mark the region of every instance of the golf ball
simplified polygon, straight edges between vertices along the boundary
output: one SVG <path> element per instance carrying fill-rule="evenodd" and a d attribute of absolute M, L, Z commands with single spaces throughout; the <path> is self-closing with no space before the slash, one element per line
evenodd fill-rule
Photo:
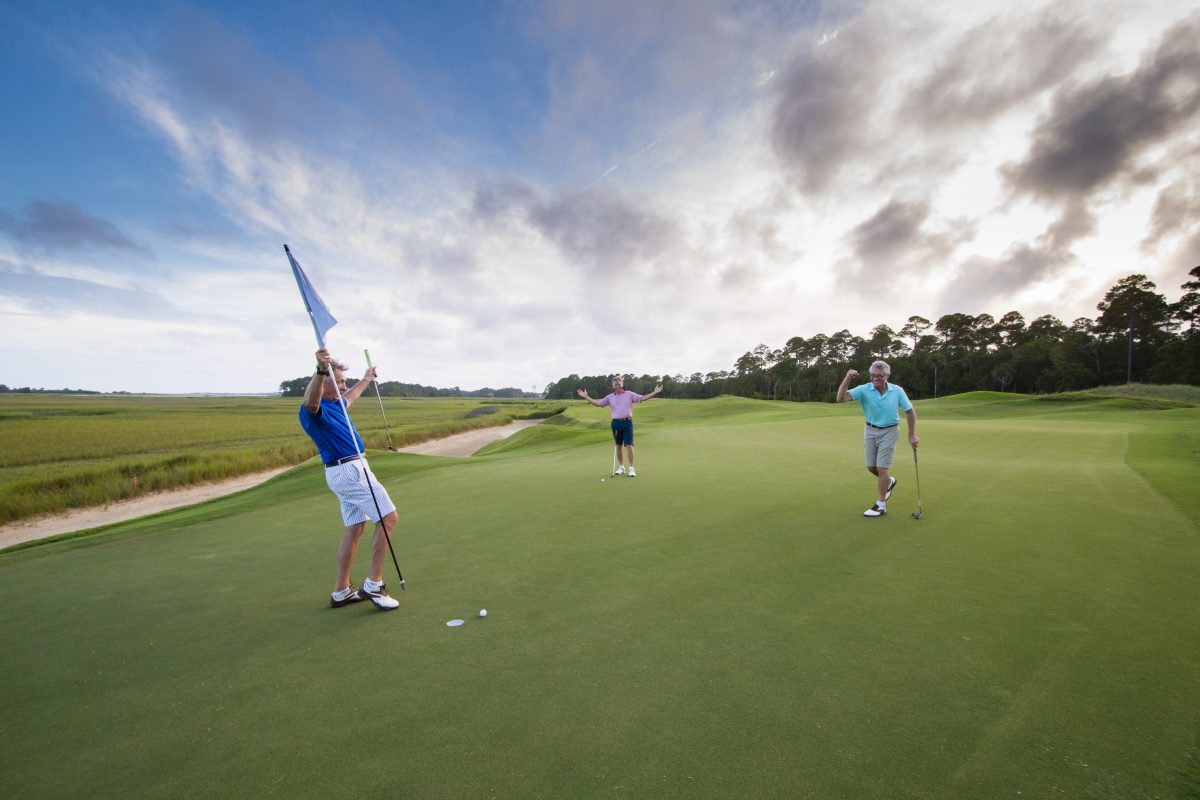
<path fill-rule="evenodd" d="M 607 480 L 602 478 L 600 481 L 602 483 L 603 483 Z"/>
<path fill-rule="evenodd" d="M 479 612 L 479 617 L 486 617 L 488 613 L 486 609 L 481 609 Z"/>

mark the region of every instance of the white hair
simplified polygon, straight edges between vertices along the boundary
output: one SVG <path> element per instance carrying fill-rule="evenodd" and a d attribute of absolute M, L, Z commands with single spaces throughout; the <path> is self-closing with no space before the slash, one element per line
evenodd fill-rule
<path fill-rule="evenodd" d="M 877 360 L 870 365 L 869 370 L 876 371 L 881 371 L 886 375 L 890 375 L 891 369 L 889 364 L 881 360 Z"/>

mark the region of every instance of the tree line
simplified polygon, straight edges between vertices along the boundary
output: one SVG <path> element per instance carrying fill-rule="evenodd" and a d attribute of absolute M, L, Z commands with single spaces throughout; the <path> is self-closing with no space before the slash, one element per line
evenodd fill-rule
<path fill-rule="evenodd" d="M 4 384 L 0 384 L 0 393 L 29 394 L 51 393 L 58 394 L 79 394 L 98 395 L 102 392 L 92 390 L 64 388 L 62 389 L 50 389 L 27 387 L 11 388 Z"/>
<path fill-rule="evenodd" d="M 706 398 L 727 394 L 763 399 L 802 401 L 831 401 L 847 369 L 853 367 L 864 373 L 871 361 L 885 360 L 910 397 L 923 398 L 979 390 L 1027 393 L 1054 393 L 1129 382 L 1200 385 L 1200 266 L 1191 269 L 1179 301 L 1171 303 L 1145 275 L 1133 274 L 1117 282 L 1097 305 L 1097 318 L 1080 317 L 1067 324 L 1051 314 L 1028 320 L 1016 310 L 996 319 L 988 314 L 949 313 L 934 321 L 911 315 L 899 332 L 885 324 L 876 325 L 865 338 L 846 330 L 792 338 L 776 350 L 762 343 L 740 357 L 728 371 L 669 376 L 625 376 L 626 388 L 644 395 L 661 381 L 665 397 Z M 577 388 L 585 388 L 594 398 L 611 392 L 611 375 L 583 376 L 572 374 L 546 386 L 545 399 L 573 399 Z"/>
<path fill-rule="evenodd" d="M 463 390 L 459 387 L 443 388 L 391 381 L 377 383 L 381 396 L 409 398 L 428 397 L 472 397 L 495 398 L 525 398 L 535 396 L 513 387 L 494 389 L 487 387 L 476 390 Z M 311 373 L 303 377 L 281 382 L 279 390 L 282 397 L 302 397 L 312 377 Z M 347 377 L 346 382 L 348 388 L 353 387 L 359 380 Z"/>

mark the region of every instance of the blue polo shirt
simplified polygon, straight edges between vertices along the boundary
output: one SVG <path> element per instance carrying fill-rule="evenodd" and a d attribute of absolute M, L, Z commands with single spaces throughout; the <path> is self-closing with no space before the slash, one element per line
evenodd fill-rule
<path fill-rule="evenodd" d="M 867 423 L 879 427 L 889 427 L 899 423 L 899 410 L 907 411 L 912 409 L 912 404 L 902 387 L 887 382 L 885 391 L 882 395 L 869 383 L 852 388 L 848 392 L 849 396 L 859 402 L 862 407 Z"/>
<path fill-rule="evenodd" d="M 323 462 L 328 463 L 354 455 L 363 450 L 363 441 L 351 423 L 348 423 L 339 401 L 322 399 L 319 415 L 310 413 L 306 406 L 301 405 L 299 412 L 300 424 L 317 447 Z"/>

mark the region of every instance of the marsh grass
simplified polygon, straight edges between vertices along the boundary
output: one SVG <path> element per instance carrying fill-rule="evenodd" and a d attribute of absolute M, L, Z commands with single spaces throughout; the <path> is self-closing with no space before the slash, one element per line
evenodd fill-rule
<path fill-rule="evenodd" d="M 157 491 L 173 489 L 301 463 L 315 455 L 315 449 L 296 421 L 300 400 L 292 398 L 28 395 L 0 395 L 0 433 L 6 445 L 0 449 L 0 524 L 76 508 L 100 506 Z M 407 399 L 389 398 L 383 400 L 393 444 L 403 446 L 521 419 L 548 417 L 562 410 L 562 402 L 457 398 Z M 352 415 L 368 449 L 384 449 L 389 442 L 377 400 L 363 400 L 353 406 Z"/>

